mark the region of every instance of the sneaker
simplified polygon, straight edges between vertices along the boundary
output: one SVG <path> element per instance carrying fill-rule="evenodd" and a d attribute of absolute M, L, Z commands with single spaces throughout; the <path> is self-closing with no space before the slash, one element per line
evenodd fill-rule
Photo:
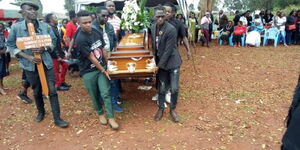
<path fill-rule="evenodd" d="M 66 83 L 67 82 L 63 82 L 61 85 L 61 86 L 70 87 L 71 87 L 71 85 Z"/>
<path fill-rule="evenodd" d="M 124 102 L 123 101 L 119 96 L 117 99 L 117 104 L 120 105 Z"/>
<path fill-rule="evenodd" d="M 156 95 L 152 97 L 153 102 L 154 101 L 157 101 L 158 99 L 158 94 L 156 94 Z"/>
<path fill-rule="evenodd" d="M 100 114 L 99 119 L 100 124 L 105 125 L 107 124 L 107 120 L 105 116 L 106 115 L 101 115 Z"/>
<path fill-rule="evenodd" d="M 113 109 L 115 112 L 122 113 L 123 111 L 123 109 L 119 106 L 117 104 L 113 104 Z"/>
<path fill-rule="evenodd" d="M 168 91 L 165 97 L 165 99 L 167 103 L 171 103 L 171 93 L 172 92 Z"/>
<path fill-rule="evenodd" d="M 109 118 L 108 121 L 109 126 L 110 125 L 112 129 L 117 130 L 119 127 L 118 123 L 116 122 L 114 118 Z"/>
<path fill-rule="evenodd" d="M 17 96 L 17 98 L 21 100 L 26 103 L 32 103 L 32 100 L 26 95 L 25 94 L 20 92 Z"/>
<path fill-rule="evenodd" d="M 56 90 L 61 91 L 65 91 L 69 90 L 69 87 L 63 86 L 62 85 L 56 88 L 58 89 Z"/>
<path fill-rule="evenodd" d="M 7 94 L 4 90 L 4 89 L 1 88 L 0 91 L 1 96 L 2 95 L 6 95 Z"/>

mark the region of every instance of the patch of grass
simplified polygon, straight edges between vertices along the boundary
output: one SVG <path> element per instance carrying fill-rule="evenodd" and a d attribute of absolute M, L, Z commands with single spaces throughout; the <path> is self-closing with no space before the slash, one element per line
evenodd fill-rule
<path fill-rule="evenodd" d="M 231 100 L 238 99 L 249 99 L 254 98 L 259 96 L 259 94 L 255 91 L 230 91 L 226 93 L 226 96 L 229 97 L 227 98 Z"/>
<path fill-rule="evenodd" d="M 191 96 L 192 93 L 189 91 L 184 91 L 180 92 L 180 98 L 184 100 L 188 100 Z"/>
<path fill-rule="evenodd" d="M 16 64 L 11 64 L 9 68 L 9 71 L 14 72 L 21 70 L 21 68 L 20 68 L 18 63 L 14 63 Z"/>
<path fill-rule="evenodd" d="M 3 96 L 2 98 L 1 96 L 0 105 L 5 104 L 10 104 L 15 103 L 16 99 L 15 97 Z"/>
<path fill-rule="evenodd" d="M 19 86 L 21 82 L 21 78 L 19 77 L 11 77 L 9 78 L 4 78 L 4 85 L 8 87 L 18 87 Z"/>

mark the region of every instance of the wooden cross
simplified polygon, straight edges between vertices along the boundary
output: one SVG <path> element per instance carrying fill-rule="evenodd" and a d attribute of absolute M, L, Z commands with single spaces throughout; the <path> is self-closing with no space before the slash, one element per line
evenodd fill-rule
<path fill-rule="evenodd" d="M 17 38 L 16 44 L 18 49 L 22 50 L 34 48 L 39 48 L 51 45 L 52 44 L 52 40 L 50 36 L 51 35 L 36 35 L 35 31 L 34 26 L 32 23 L 28 23 L 27 25 L 29 34 L 29 37 L 21 37 Z M 45 96 L 48 97 L 49 95 L 49 91 L 44 69 L 42 61 L 39 63 L 37 63 L 37 68 L 40 80 L 42 86 L 42 90 Z M 42 60 L 41 55 L 38 53 L 34 53 L 34 57 L 38 59 Z"/>

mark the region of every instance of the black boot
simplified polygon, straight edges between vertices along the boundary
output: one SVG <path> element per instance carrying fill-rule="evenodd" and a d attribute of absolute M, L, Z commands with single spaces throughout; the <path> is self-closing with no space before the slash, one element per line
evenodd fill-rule
<path fill-rule="evenodd" d="M 35 119 L 37 122 L 41 122 L 44 118 L 45 114 L 45 112 L 40 112 L 39 110 L 38 114 Z"/>
<path fill-rule="evenodd" d="M 45 115 L 44 102 L 41 95 L 37 95 L 33 96 L 35 97 L 35 102 L 38 112 L 38 113 L 35 119 L 37 122 L 41 122 L 44 118 Z"/>
<path fill-rule="evenodd" d="M 176 122 L 176 123 L 180 121 L 180 119 L 178 115 L 175 111 L 175 109 L 171 109 L 170 112 L 170 114 L 174 122 Z"/>
<path fill-rule="evenodd" d="M 154 120 L 157 121 L 161 120 L 163 116 L 164 110 L 164 109 L 159 108 L 155 115 Z"/>
<path fill-rule="evenodd" d="M 50 98 L 50 102 L 52 110 L 54 121 L 54 123 L 55 125 L 63 128 L 68 127 L 68 122 L 65 121 L 60 118 L 60 108 L 58 100 L 57 95 L 55 96 L 51 96 Z"/>

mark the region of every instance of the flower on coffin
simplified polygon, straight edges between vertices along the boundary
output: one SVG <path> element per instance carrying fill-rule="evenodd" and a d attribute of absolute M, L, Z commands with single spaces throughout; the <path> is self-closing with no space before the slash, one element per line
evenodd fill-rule
<path fill-rule="evenodd" d="M 150 13 L 146 10 L 145 9 L 145 5 L 147 1 L 148 0 L 142 0 L 140 1 L 140 5 L 138 5 L 137 0 L 129 0 L 125 1 L 125 4 L 123 8 L 121 19 L 122 20 L 121 24 L 121 28 L 124 30 L 128 30 L 138 32 L 146 28 L 150 27 Z"/>

